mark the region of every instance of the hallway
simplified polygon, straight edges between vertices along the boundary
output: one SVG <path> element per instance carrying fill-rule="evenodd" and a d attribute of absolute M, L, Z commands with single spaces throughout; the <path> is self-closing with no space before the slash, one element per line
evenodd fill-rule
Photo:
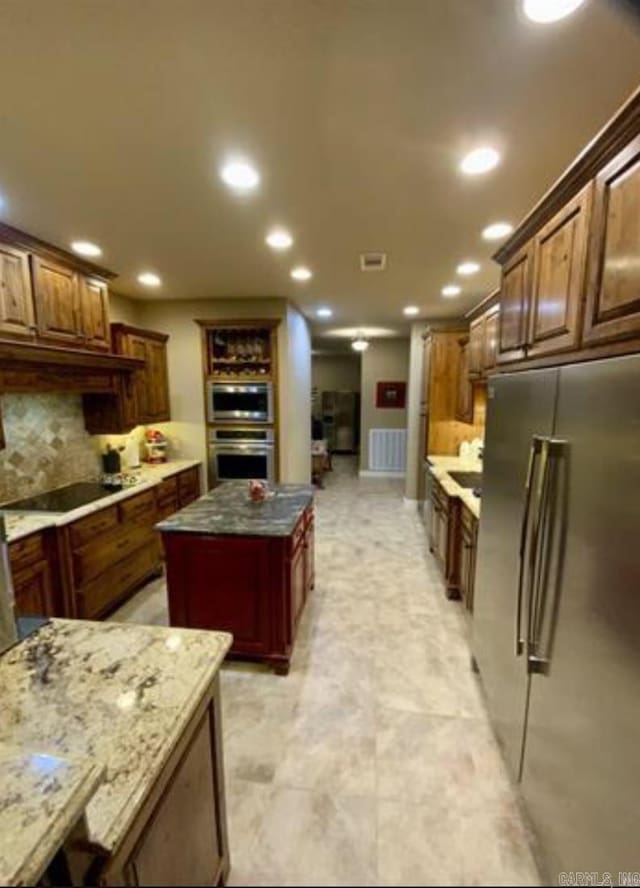
<path fill-rule="evenodd" d="M 231 664 L 222 673 L 227 794 L 232 862 L 231 885 L 382 885 L 537 884 L 539 878 L 529 849 L 528 836 L 489 727 L 476 681 L 470 671 L 466 629 L 459 605 L 445 599 L 437 570 L 426 548 L 424 527 L 418 515 L 403 503 L 399 481 L 358 479 L 349 458 L 337 459 L 324 490 L 317 493 L 317 585 L 304 617 L 290 675 L 284 679 L 252 665 Z M 166 621 L 163 584 L 158 581 L 140 593 L 114 617 L 136 622 Z"/>

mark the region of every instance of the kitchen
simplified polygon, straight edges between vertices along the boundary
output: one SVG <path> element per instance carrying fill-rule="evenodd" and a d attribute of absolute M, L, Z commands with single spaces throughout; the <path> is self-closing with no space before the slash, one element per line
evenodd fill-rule
<path fill-rule="evenodd" d="M 638 678 L 636 585 L 637 508 L 619 492 L 637 487 L 638 275 L 639 32 L 630 11 L 585 0 L 556 20 L 532 20 L 529 2 L 406 6 L 406 20 L 387 2 L 339 4 L 275 3 L 272 14 L 220 1 L 184 20 L 171 2 L 156 4 L 151 31 L 143 9 L 46 10 L 36 29 L 27 11 L 0 12 L 12 35 L 3 64 L 20 71 L 2 151 L 0 250 L 0 500 L 8 538 L 2 548 L 0 691 L 7 716 L 0 727 L 0 881 L 15 884 L 539 884 L 577 873 L 636 871 L 636 747 L 640 734 L 630 701 Z M 376 109 L 354 102 L 388 33 L 403 37 L 389 51 L 410 100 L 412 78 L 443 84 L 446 61 L 422 49 L 425 32 L 466 54 L 491 86 L 495 115 L 510 138 L 479 131 L 419 165 L 398 147 L 390 178 L 382 174 L 385 145 L 376 145 L 374 169 L 358 157 L 335 188 L 342 149 L 356 138 L 347 122 L 357 109 L 369 134 L 380 130 Z M 311 485 L 312 351 L 360 352 L 359 454 L 335 454 L 319 488 Z M 34 75 L 54 57 L 49 72 L 61 95 L 70 95 L 81 73 L 115 115 L 129 74 L 137 101 L 119 111 L 131 121 L 145 95 L 155 109 L 148 136 L 137 123 L 111 132 L 99 103 L 41 108 Z M 305 41 L 308 91 L 341 69 L 331 93 L 345 127 L 317 184 L 307 163 L 322 164 L 319 105 L 298 104 L 298 82 L 282 82 L 300 60 L 293 34 Z M 236 115 L 246 82 L 197 86 L 193 70 L 235 70 L 236 52 L 252 65 L 252 119 L 274 152 L 229 159 L 224 148 L 245 126 Z M 186 159 L 214 85 L 229 134 L 206 151 L 207 174 Z M 389 132 L 404 130 L 424 103 L 400 107 L 397 83 L 378 79 Z M 42 168 L 16 122 L 33 125 L 36 108 L 49 122 L 41 130 L 56 177 Z M 617 50 L 587 96 L 583 84 L 600 53 L 604 33 Z M 303 126 L 286 129 L 300 167 L 278 163 L 286 108 Z M 151 95 L 152 62 L 176 47 L 174 68 Z M 544 152 L 532 147 L 541 127 L 524 96 L 549 116 Z M 56 118 L 82 117 L 85 153 Z M 67 157 L 78 165 L 77 194 L 60 190 Z M 211 58 L 211 40 L 223 22 L 237 38 Z M 515 72 L 506 86 L 490 61 L 489 45 Z M 427 167 L 430 207 L 407 177 Z M 307 187 L 321 211 L 303 217 L 297 202 Z M 168 148 L 167 107 L 185 121 Z M 463 131 L 463 112 L 447 108 L 448 133 Z M 80 38 L 66 53 L 54 47 L 65 29 Z M 400 182 L 402 226 L 388 211 Z M 441 222 L 450 206 L 466 207 L 454 224 Z M 145 211 L 123 195 L 136 182 Z M 358 215 L 359 199 L 384 236 Z M 122 67 L 105 62 L 117 44 Z M 320 47 L 318 27 L 336 40 Z"/>

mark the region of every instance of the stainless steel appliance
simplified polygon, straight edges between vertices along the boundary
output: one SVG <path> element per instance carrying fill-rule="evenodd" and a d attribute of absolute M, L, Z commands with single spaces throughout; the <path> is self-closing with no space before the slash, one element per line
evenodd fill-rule
<path fill-rule="evenodd" d="M 218 428 L 209 431 L 209 486 L 212 487 L 220 481 L 239 479 L 255 479 L 269 481 L 275 481 L 274 434 L 272 429 L 240 428 Z"/>
<path fill-rule="evenodd" d="M 249 383 L 219 383 L 211 381 L 207 384 L 207 414 L 209 423 L 236 423 L 241 422 L 270 423 L 274 422 L 273 393 L 273 386 L 271 382 Z"/>
<path fill-rule="evenodd" d="M 640 355 L 499 377 L 490 380 L 472 643 L 493 724 L 513 776 L 520 781 L 524 801 L 536 832 L 546 878 L 557 885 L 559 872 L 611 873 L 616 885 L 619 873 L 638 870 L 640 762 L 640 708 L 637 704 L 640 681 L 640 506 Z"/>

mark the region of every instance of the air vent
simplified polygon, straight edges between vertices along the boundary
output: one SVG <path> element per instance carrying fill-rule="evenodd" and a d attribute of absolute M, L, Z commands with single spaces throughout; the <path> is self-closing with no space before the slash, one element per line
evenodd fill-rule
<path fill-rule="evenodd" d="M 360 254 L 360 266 L 362 271 L 381 271 L 385 269 L 386 265 L 386 254 L 381 252 L 369 252 L 367 253 Z"/>

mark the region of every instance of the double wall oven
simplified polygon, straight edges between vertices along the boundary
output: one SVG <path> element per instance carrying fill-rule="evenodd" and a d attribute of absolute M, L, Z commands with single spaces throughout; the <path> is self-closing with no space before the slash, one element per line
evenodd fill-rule
<path fill-rule="evenodd" d="M 221 427 L 210 429 L 208 438 L 209 482 L 211 487 L 225 480 L 256 479 L 267 481 L 275 481 L 274 440 L 273 428 L 259 428 L 255 427 Z"/>
<path fill-rule="evenodd" d="M 274 420 L 273 387 L 271 382 L 237 383 L 233 382 L 225 383 L 209 381 L 206 388 L 207 396 L 207 414 L 208 422 L 212 424 L 236 424 L 251 423 L 272 424 Z"/>

